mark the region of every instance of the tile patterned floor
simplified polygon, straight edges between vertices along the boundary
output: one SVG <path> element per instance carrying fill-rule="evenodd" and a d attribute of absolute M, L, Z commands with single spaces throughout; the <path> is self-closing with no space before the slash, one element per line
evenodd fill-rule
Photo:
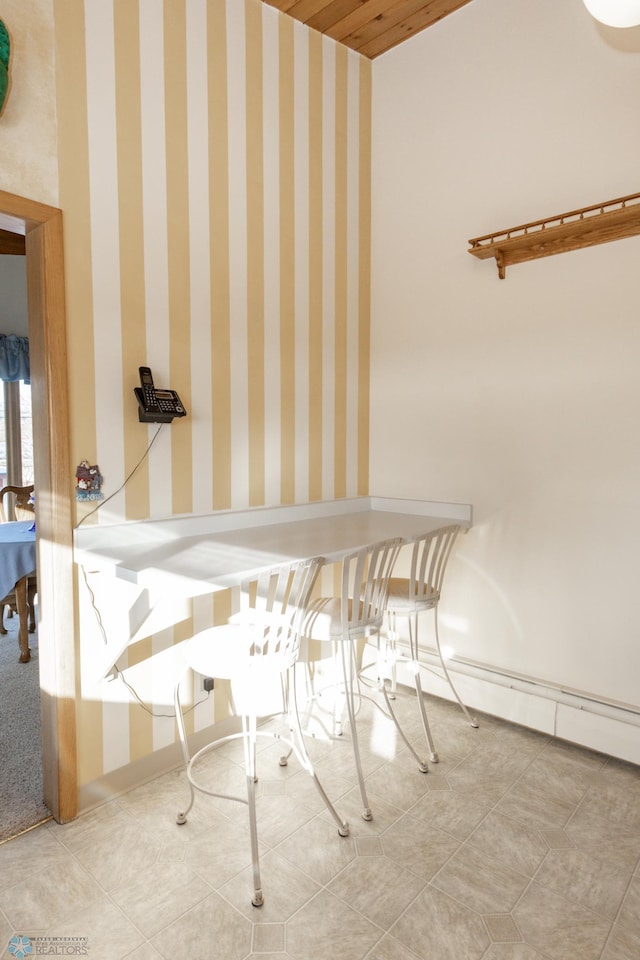
<path fill-rule="evenodd" d="M 175 960 L 246 960 L 632 960 L 640 959 L 640 768 L 481 715 L 479 730 L 469 728 L 457 706 L 432 699 L 429 708 L 441 761 L 424 775 L 398 740 L 392 725 L 365 702 L 358 723 L 374 820 L 362 821 L 349 741 L 313 742 L 313 758 L 322 782 L 351 827 L 351 836 L 340 838 L 311 781 L 295 762 L 280 768 L 276 746 L 268 743 L 260 753 L 259 818 L 264 907 L 251 907 L 246 807 L 200 795 L 186 825 L 178 827 L 174 818 L 186 795 L 183 774 L 176 770 L 63 826 L 50 822 L 0 846 L 0 957 L 10 957 L 9 939 L 17 934 L 70 953 L 82 936 L 90 960 Z M 206 776 L 226 789 L 244 790 L 238 744 L 227 744 L 207 760 Z M 415 702 L 409 696 L 398 701 L 412 742 L 421 742 Z"/>

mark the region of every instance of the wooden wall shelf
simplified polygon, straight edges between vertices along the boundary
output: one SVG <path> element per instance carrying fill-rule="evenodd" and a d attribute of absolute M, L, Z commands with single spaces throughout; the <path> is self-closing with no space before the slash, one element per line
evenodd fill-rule
<path fill-rule="evenodd" d="M 640 234 L 640 193 L 612 200 L 469 240 L 470 247 L 468 252 L 479 259 L 495 258 L 500 278 L 504 280 L 507 266 Z"/>

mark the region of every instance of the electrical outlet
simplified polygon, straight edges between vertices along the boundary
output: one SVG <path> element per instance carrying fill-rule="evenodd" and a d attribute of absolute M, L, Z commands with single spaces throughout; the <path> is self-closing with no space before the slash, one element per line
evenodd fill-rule
<path fill-rule="evenodd" d="M 208 692 L 211 692 L 214 688 L 214 679 L 210 677 L 205 677 L 203 680 L 203 689 Z"/>

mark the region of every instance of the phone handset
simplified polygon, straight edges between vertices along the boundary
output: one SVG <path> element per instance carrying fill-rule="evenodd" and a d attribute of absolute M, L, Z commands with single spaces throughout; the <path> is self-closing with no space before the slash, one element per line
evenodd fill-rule
<path fill-rule="evenodd" d="M 148 423 L 155 422 L 161 423 L 170 422 L 176 417 L 186 417 L 186 411 L 176 391 L 165 389 L 156 389 L 150 368 L 141 366 L 139 372 L 141 386 L 133 388 L 139 405 L 139 421 Z"/>
<path fill-rule="evenodd" d="M 149 413 L 154 412 L 160 412 L 159 406 L 152 374 L 150 368 L 140 366 L 139 372 L 145 410 Z"/>

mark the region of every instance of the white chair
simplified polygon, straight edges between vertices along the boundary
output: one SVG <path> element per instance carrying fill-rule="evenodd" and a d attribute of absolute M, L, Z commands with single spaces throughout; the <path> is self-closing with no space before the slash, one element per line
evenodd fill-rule
<path fill-rule="evenodd" d="M 424 732 L 430 751 L 431 762 L 437 762 L 438 758 L 430 728 L 426 711 L 421 681 L 421 669 L 425 668 L 420 664 L 418 630 L 419 614 L 433 609 L 436 650 L 442 672 L 463 712 L 472 727 L 478 728 L 478 722 L 470 713 L 458 694 L 446 664 L 440 644 L 438 624 L 438 607 L 441 596 L 445 571 L 454 544 L 461 529 L 459 525 L 449 525 L 413 539 L 409 578 L 391 577 L 389 581 L 387 602 L 388 630 L 384 640 L 387 649 L 383 655 L 392 674 L 390 695 L 385 684 L 381 684 L 389 710 L 395 718 L 391 701 L 396 691 L 396 665 L 399 660 L 408 659 L 415 682 L 418 704 Z M 398 618 L 406 618 L 408 622 L 409 638 L 409 658 L 399 654 L 397 622 Z"/>
<path fill-rule="evenodd" d="M 356 725 L 356 703 L 358 695 L 358 643 L 378 634 L 382 626 L 387 602 L 388 583 L 402 540 L 398 538 L 370 544 L 344 557 L 342 561 L 340 596 L 316 599 L 310 605 L 303 631 L 305 641 L 331 642 L 334 661 L 337 665 L 343 694 L 338 703 L 346 707 L 360 792 L 363 805 L 362 819 L 371 820 L 372 816 L 364 781 Z M 340 708 L 336 713 L 335 733 L 340 734 Z"/>
<path fill-rule="evenodd" d="M 318 572 L 324 561 L 318 558 L 281 566 L 265 571 L 241 585 L 240 609 L 227 624 L 202 631 L 185 643 L 185 674 L 189 668 L 202 676 L 230 680 L 235 711 L 241 716 L 242 730 L 209 743 L 190 757 L 180 696 L 181 677 L 175 686 L 175 709 L 178 729 L 190 792 L 188 806 L 177 814 L 177 824 L 184 824 L 195 800 L 195 791 L 248 804 L 253 881 L 252 904 L 260 907 L 263 902 L 260 873 L 256 811 L 256 738 L 261 736 L 284 741 L 313 779 L 324 802 L 337 824 L 340 836 L 349 836 L 349 825 L 340 818 L 316 776 L 302 737 L 296 699 L 294 666 L 298 657 L 301 625 Z M 194 768 L 204 756 L 222 744 L 236 738 L 243 739 L 247 796 L 241 797 L 217 792 L 197 781 Z M 284 708 L 290 719 L 290 737 L 257 729 L 257 711 L 266 689 L 282 689 Z"/>

